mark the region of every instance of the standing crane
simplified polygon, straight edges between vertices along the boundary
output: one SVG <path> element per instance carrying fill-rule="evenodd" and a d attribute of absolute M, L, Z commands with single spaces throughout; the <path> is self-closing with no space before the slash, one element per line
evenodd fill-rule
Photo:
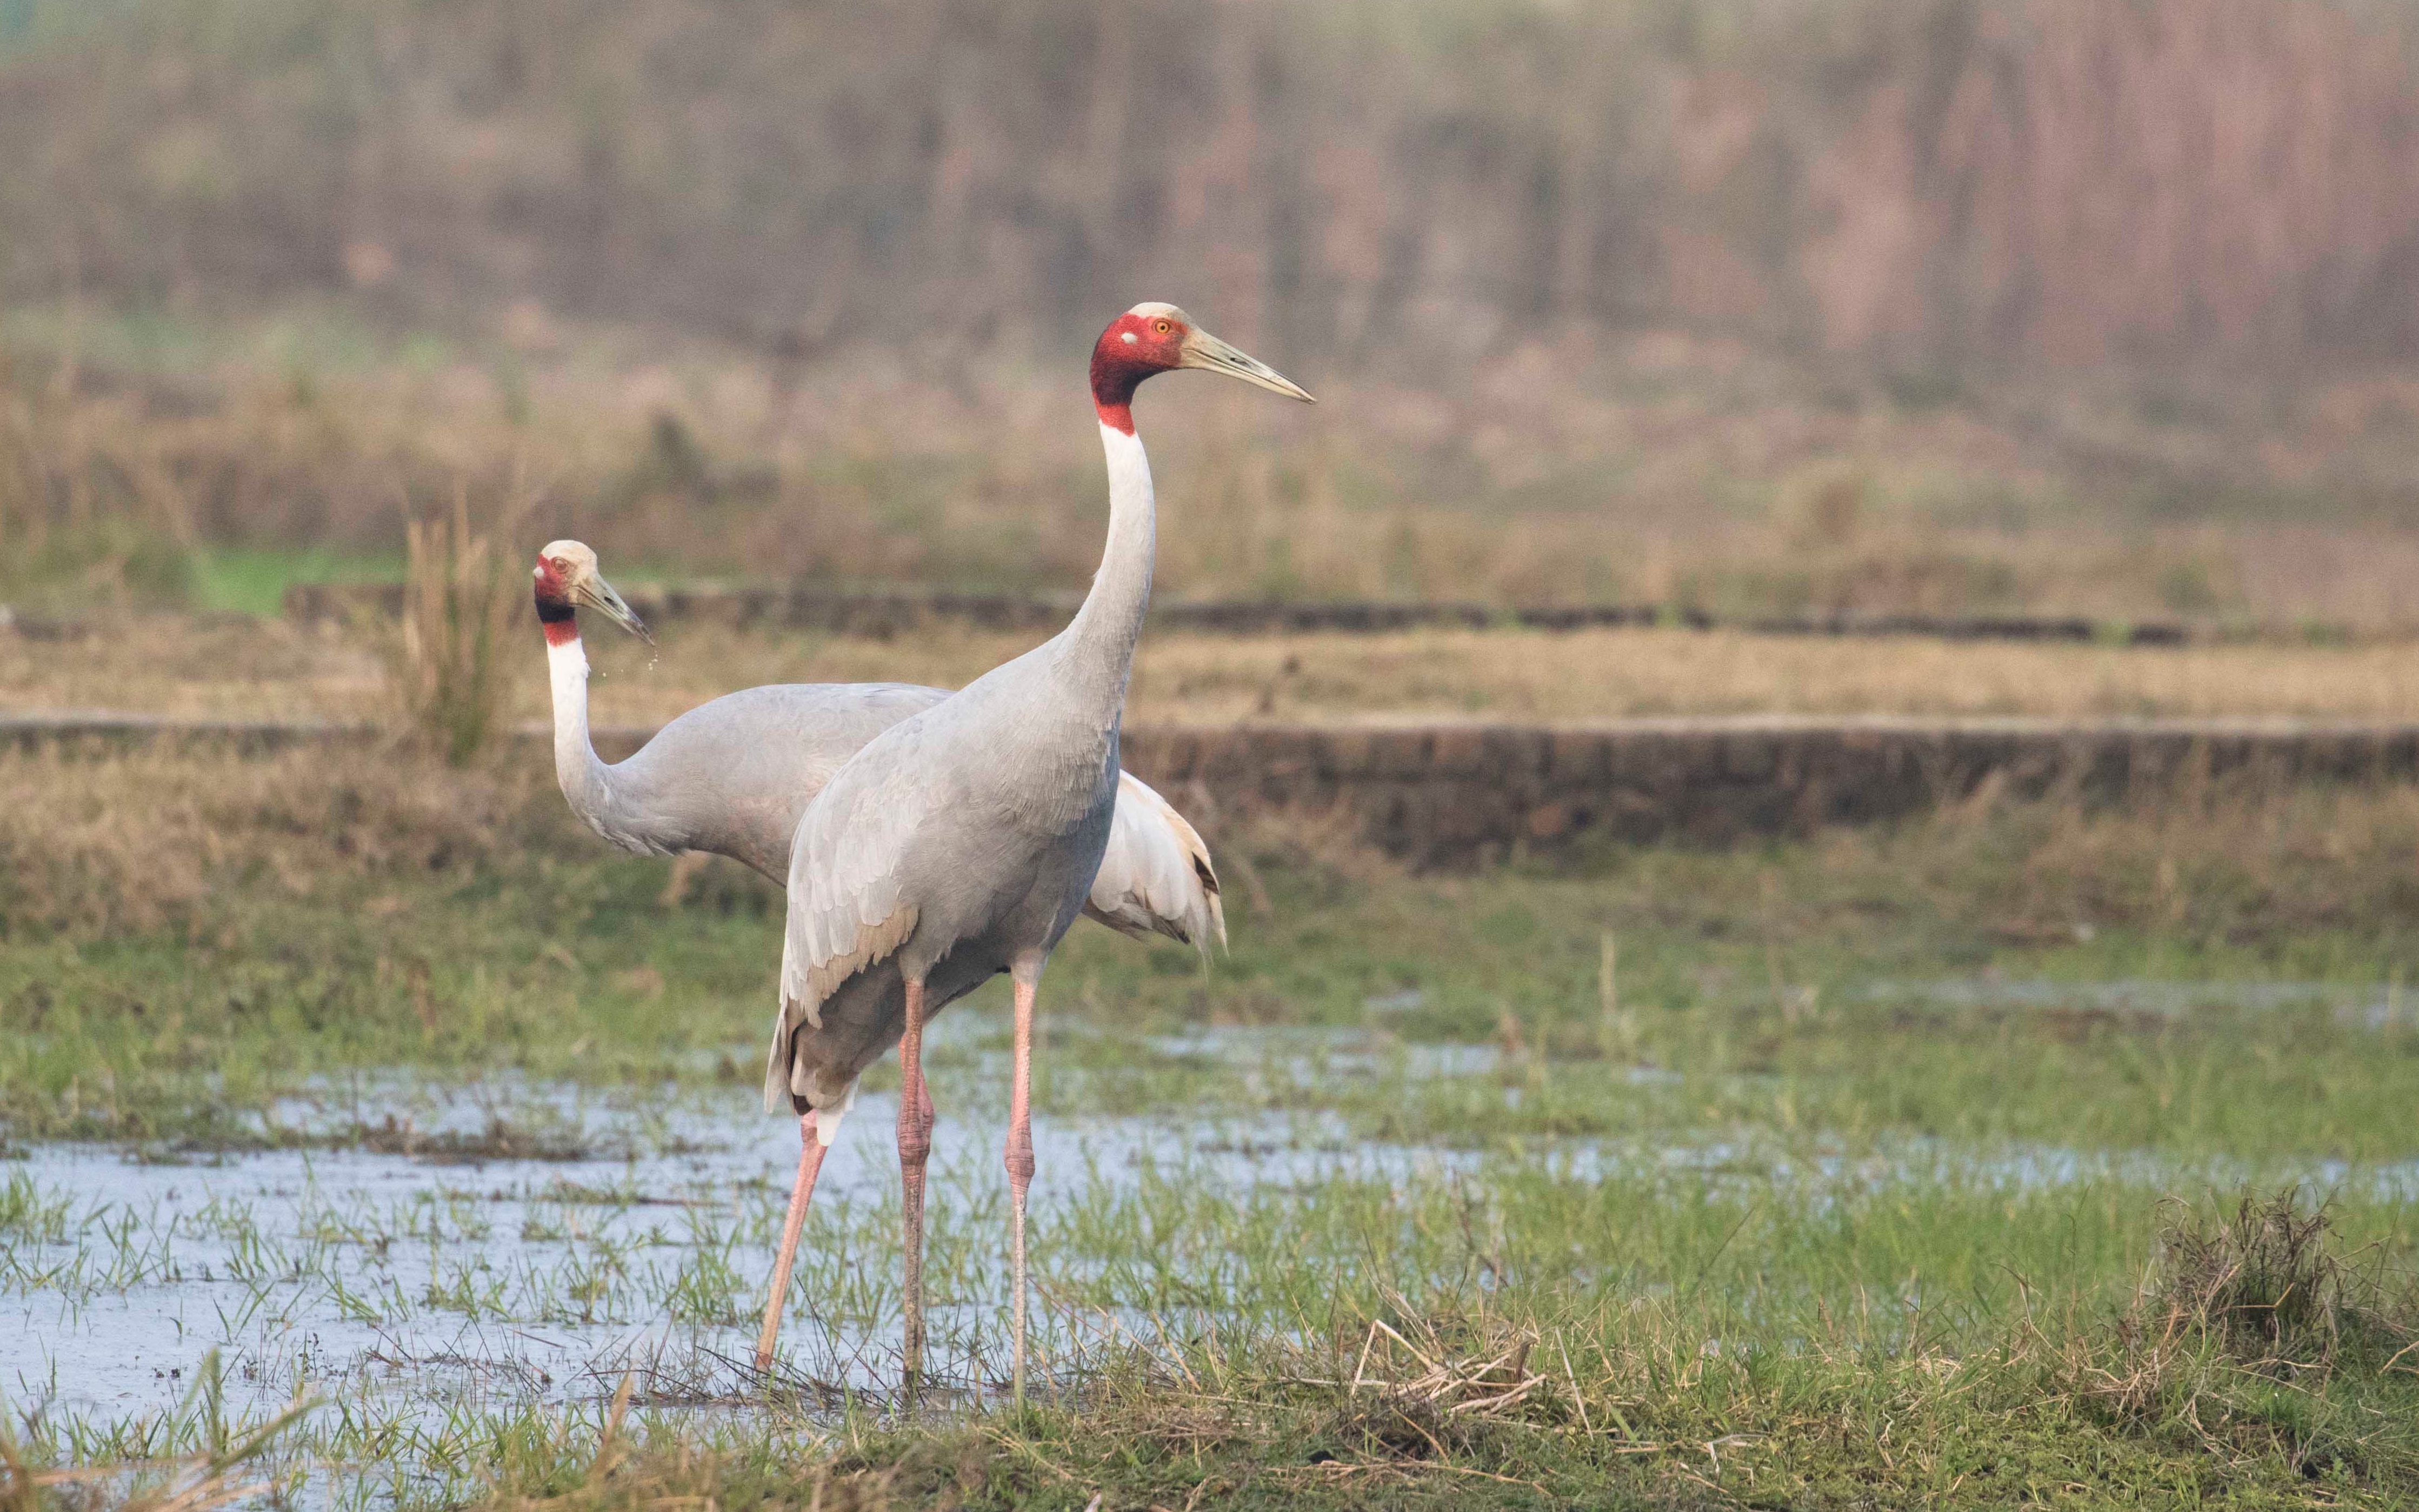
<path fill-rule="evenodd" d="M 535 605 L 548 648 L 557 778 L 572 811 L 598 835 L 623 849 L 648 856 L 703 851 L 735 859 L 778 884 L 786 884 L 799 817 L 844 762 L 883 730 L 949 697 L 944 689 L 903 684 L 773 685 L 749 688 L 712 700 L 670 720 L 630 758 L 609 765 L 593 750 L 588 717 L 588 663 L 576 611 L 586 606 L 633 634 L 652 640 L 645 625 L 602 574 L 594 550 L 577 540 L 559 540 L 542 548 L 533 571 Z M 1121 772 L 1110 844 L 1085 907 L 1086 914 L 1136 939 L 1163 934 L 1204 950 L 1225 942 L 1220 887 L 1208 848 L 1193 825 L 1142 779 Z"/>
<path fill-rule="evenodd" d="M 1060 635 L 878 733 L 842 765 L 804 811 L 791 854 L 780 1002 L 769 1050 L 765 1092 L 769 1111 L 786 1096 L 801 1125 L 802 1150 L 757 1360 L 768 1365 L 796 1240 L 831 1132 L 864 1070 L 896 1040 L 902 1068 L 896 1131 L 903 1173 L 904 1374 L 911 1392 L 920 1375 L 923 1343 L 921 1239 L 924 1183 L 933 1114 L 919 1058 L 928 1016 L 1003 970 L 1013 983 L 1013 1057 L 1005 1162 L 1010 1184 L 1014 1393 L 1023 1401 L 1027 1353 L 1026 1199 L 1035 1166 L 1029 1122 L 1032 1024 L 1039 980 L 1049 955 L 1085 903 L 1110 842 L 1119 785 L 1118 730 L 1133 655 L 1148 597 L 1155 545 L 1154 487 L 1131 409 L 1137 386 L 1155 374 L 1188 368 L 1217 372 L 1306 403 L 1310 394 L 1266 365 L 1198 328 L 1175 305 L 1144 302 L 1111 322 L 1094 347 L 1089 376 L 1107 466 L 1111 510 L 1102 562 L 1081 609 Z"/>

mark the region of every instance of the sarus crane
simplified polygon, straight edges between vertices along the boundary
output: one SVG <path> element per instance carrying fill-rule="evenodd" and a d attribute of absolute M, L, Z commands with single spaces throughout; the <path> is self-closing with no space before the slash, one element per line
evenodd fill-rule
<path fill-rule="evenodd" d="M 576 609 L 588 607 L 634 635 L 652 640 L 646 625 L 603 575 L 594 550 L 577 540 L 558 540 L 542 548 L 533 571 L 535 605 L 548 648 L 556 776 L 572 812 L 599 836 L 628 852 L 660 856 L 693 851 L 725 856 L 785 886 L 799 817 L 841 764 L 881 731 L 949 697 L 946 689 L 905 684 L 770 685 L 722 695 L 676 717 L 623 763 L 606 764 L 593 749 L 588 712 L 589 660 L 578 628 Z M 1084 912 L 1122 933 L 1144 939 L 1159 933 L 1206 950 L 1225 941 L 1221 890 L 1208 847 L 1191 824 L 1141 779 L 1121 772 L 1111 839 Z"/>
<path fill-rule="evenodd" d="M 1102 560 L 1081 608 L 1061 634 L 876 734 L 838 770 L 804 811 L 790 856 L 784 956 L 765 1085 L 768 1110 L 785 1099 L 801 1122 L 803 1149 L 772 1290 L 779 1298 L 833 1118 L 849 1106 L 859 1074 L 896 1040 L 902 1068 L 896 1130 L 903 1175 L 903 1376 L 912 1394 L 922 1369 L 921 1213 L 933 1114 L 919 1060 L 923 1029 L 932 1013 L 1003 970 L 1013 986 L 1013 1054 L 1005 1161 L 1010 1190 L 1014 1397 L 1023 1402 L 1027 1358 L 1026 1196 L 1035 1169 L 1029 1118 L 1032 1026 L 1039 980 L 1050 953 L 1082 909 L 1111 841 L 1120 782 L 1119 719 L 1149 593 L 1155 546 L 1155 492 L 1131 406 L 1140 384 L 1156 374 L 1188 368 L 1221 373 L 1302 402 L 1312 396 L 1267 365 L 1201 330 L 1175 305 L 1140 303 L 1109 324 L 1093 347 L 1089 379 L 1106 460 L 1111 508 Z M 769 1311 L 757 1359 L 767 1363 L 779 1318 Z"/>

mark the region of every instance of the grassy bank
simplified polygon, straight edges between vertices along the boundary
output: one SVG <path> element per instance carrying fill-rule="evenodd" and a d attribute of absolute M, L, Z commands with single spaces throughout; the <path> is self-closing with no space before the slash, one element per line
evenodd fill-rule
<path fill-rule="evenodd" d="M 192 1221 L 30 1175 L 0 1196 L 0 1296 L 98 1317 L 191 1282 L 222 1244 L 328 1316 L 513 1329 L 670 1318 L 704 1353 L 640 1368 L 628 1413 L 608 1431 L 615 1368 L 566 1402 L 496 1390 L 436 1421 L 385 1412 L 323 1365 L 281 1365 L 335 1398 L 266 1462 L 274 1478 L 325 1476 L 368 1501 L 634 1508 L 686 1498 L 792 1505 L 2389 1505 L 2419 1492 L 2409 1301 L 2419 1011 L 2400 984 L 2419 944 L 2404 875 L 2419 825 L 2411 795 L 2318 792 L 2100 813 L 1986 803 L 1898 826 L 1738 852 L 1618 851 L 1574 872 L 1414 877 L 1295 816 L 1221 832 L 1237 948 L 1214 968 L 1080 927 L 1052 967 L 1039 1093 L 1043 1119 L 1072 1129 L 1112 1108 L 1167 1133 L 1055 1191 L 1040 1241 L 1053 1383 L 1027 1416 L 939 1401 L 904 1417 L 877 1390 L 826 1396 L 804 1379 L 763 1396 L 713 1360 L 739 1352 L 781 1194 L 760 1171 L 736 1185 L 672 1185 L 645 1163 L 674 1133 L 602 1109 L 752 1106 L 780 900 L 737 869 L 622 858 L 573 825 L 545 773 L 449 768 L 399 751 L 272 757 L 6 758 L 0 861 L 0 1117 L 19 1150 L 100 1138 L 156 1161 L 261 1160 L 281 1148 L 446 1161 L 637 1161 L 621 1179 L 559 1180 L 512 1210 L 473 1165 L 428 1203 L 334 1208 L 282 1237 L 261 1211 L 219 1204 Z M 818 1210 L 798 1331 L 894 1329 L 895 1198 Z M 1001 1196 L 988 1140 L 954 1136 L 932 1244 L 942 1300 L 994 1306 Z M 36 1459 L 106 1462 L 208 1449 L 208 1412 L 110 1420 L 58 1406 L 26 1424 Z M 944 1117 L 995 1118 L 1004 1016 L 986 991 L 935 1055 Z M 375 1088 L 397 1075 L 497 1089 L 483 1128 L 421 1136 Z M 2244 1185 L 2332 1203 L 2325 1237 L 2229 1205 Z M 519 1259 L 479 1259 L 488 1227 L 516 1211 Z M 966 1370 L 979 1378 L 997 1338 L 970 1324 Z"/>
<path fill-rule="evenodd" d="M 1078 930 L 1052 969 L 1061 1023 L 1160 1031 L 1204 1025 L 1371 1027 L 1403 1039 L 1514 1043 L 1535 1094 L 1486 1112 L 1480 1134 L 1724 1125 L 1760 1107 L 1826 1128 L 2041 1139 L 2088 1131 L 2090 1145 L 2393 1158 L 2419 998 L 2397 985 L 2419 945 L 2402 858 L 2419 844 L 2419 797 L 2401 791 L 2200 797 L 2098 814 L 1987 801 L 1900 826 L 1729 853 L 1613 851 L 1579 872 L 1412 877 L 1303 816 L 1270 816 L 1214 838 L 1229 863 L 1236 949 L 1205 977 L 1182 949 L 1140 950 L 1096 929 Z M 544 770 L 454 771 L 396 750 L 232 757 L 6 758 L 14 801 L 0 826 L 0 916 L 12 1036 L 0 1092 L 17 1136 L 179 1137 L 265 1101 L 297 1078 L 368 1067 L 516 1068 L 545 1078 L 755 1078 L 754 1057 L 713 1058 L 754 1040 L 777 949 L 779 894 L 736 866 L 629 860 L 576 827 Z M 1665 1068 L 1673 1090 L 1606 1087 L 1606 1064 Z M 2137 1003 L 2095 994 L 2092 983 L 2165 982 Z M 1366 1110 L 1396 1134 L 1413 1109 Z M 2239 981 L 2291 984 L 2244 998 Z M 2326 1002 L 2356 995 L 2349 1021 Z"/>

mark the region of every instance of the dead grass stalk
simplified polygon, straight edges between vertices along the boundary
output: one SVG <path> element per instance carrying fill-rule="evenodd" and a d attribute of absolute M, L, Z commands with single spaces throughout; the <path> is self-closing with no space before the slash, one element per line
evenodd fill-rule
<path fill-rule="evenodd" d="M 522 583 L 503 547 L 537 501 L 537 495 L 517 473 L 492 517 L 474 527 L 466 483 L 456 485 L 450 514 L 408 520 L 405 612 L 397 640 L 395 678 L 410 725 L 453 764 L 465 764 L 484 748 L 503 712 L 509 683 L 503 661 L 522 600 Z"/>

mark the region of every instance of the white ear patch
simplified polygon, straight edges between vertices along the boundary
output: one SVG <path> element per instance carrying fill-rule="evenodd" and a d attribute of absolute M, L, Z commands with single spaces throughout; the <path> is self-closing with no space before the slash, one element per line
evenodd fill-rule
<path fill-rule="evenodd" d="M 1138 343 L 1138 337 L 1135 332 L 1128 332 L 1121 334 L 1122 341 L 1130 345 Z"/>

